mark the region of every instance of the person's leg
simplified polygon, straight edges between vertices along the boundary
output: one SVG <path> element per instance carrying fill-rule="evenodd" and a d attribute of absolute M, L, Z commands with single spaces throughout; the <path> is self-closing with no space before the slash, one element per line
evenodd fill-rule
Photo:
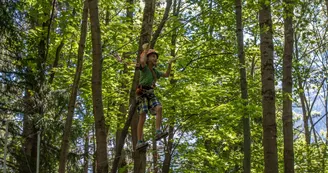
<path fill-rule="evenodd" d="M 156 137 L 155 135 L 156 140 L 160 140 L 160 139 L 165 137 L 169 134 L 167 132 L 163 132 L 161 131 L 162 115 L 162 106 L 161 104 L 154 94 L 152 94 L 149 101 L 150 108 L 155 110 L 156 114 L 156 121 L 155 125 L 156 131 Z"/>
<path fill-rule="evenodd" d="M 156 135 L 155 137 L 156 141 L 166 137 L 168 134 L 168 133 L 161 130 L 162 116 L 162 107 L 161 105 L 157 105 L 155 108 L 156 114 L 156 124 L 155 122 L 156 130 Z"/>
<path fill-rule="evenodd" d="M 144 141 L 143 140 L 143 128 L 146 118 L 146 116 L 148 109 L 147 99 L 143 97 L 139 97 L 137 109 L 137 111 L 139 115 L 138 125 L 137 128 L 137 140 L 136 148 L 137 150 L 143 148 L 149 144 Z"/>
<path fill-rule="evenodd" d="M 160 105 L 158 105 L 154 108 L 156 112 L 156 121 L 155 126 L 157 131 L 161 129 L 160 128 L 162 120 L 162 106 Z"/>
<path fill-rule="evenodd" d="M 143 139 L 143 128 L 146 118 L 146 113 L 144 112 L 142 112 L 139 117 L 139 119 L 137 129 L 137 135 L 138 141 L 142 141 Z"/>

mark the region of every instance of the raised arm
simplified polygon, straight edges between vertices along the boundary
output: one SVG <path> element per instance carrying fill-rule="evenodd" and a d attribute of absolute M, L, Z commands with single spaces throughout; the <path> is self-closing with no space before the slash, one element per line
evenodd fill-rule
<path fill-rule="evenodd" d="M 169 60 L 168 65 L 167 71 L 163 74 L 163 77 L 169 77 L 170 75 L 172 63 L 173 62 L 177 59 L 177 57 L 173 57 L 173 58 Z"/>
<path fill-rule="evenodd" d="M 166 72 L 164 74 L 163 72 L 163 77 L 169 77 L 170 75 L 172 63 L 171 61 L 169 64 L 168 62 L 168 67 Z"/>
<path fill-rule="evenodd" d="M 146 43 L 141 47 L 143 48 L 143 52 L 140 56 L 140 64 L 143 69 L 146 65 L 147 61 L 147 53 L 149 49 L 149 45 L 150 44 Z"/>

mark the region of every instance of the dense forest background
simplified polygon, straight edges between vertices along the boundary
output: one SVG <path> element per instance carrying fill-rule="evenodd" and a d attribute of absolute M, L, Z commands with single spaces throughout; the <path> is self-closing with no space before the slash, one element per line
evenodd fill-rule
<path fill-rule="evenodd" d="M 328 0 L 250 0 L 246 1 L 214 0 L 85 0 L 0 0 L 0 121 L 0 160 L 1 172 L 75 172 L 125 172 L 227 172 L 306 172 L 327 173 L 328 155 L 328 81 L 328 47 L 327 42 Z M 163 129 L 169 132 L 169 136 L 160 142 L 153 141 L 154 129 L 154 117 L 148 116 L 145 127 L 145 138 L 151 145 L 147 151 L 135 151 L 137 116 L 135 112 L 135 90 L 139 75 L 136 65 L 144 43 L 148 43 L 160 53 L 158 69 L 163 72 L 167 67 L 167 61 L 173 57 L 178 57 L 172 68 L 170 78 L 158 80 L 155 92 L 163 106 Z"/>

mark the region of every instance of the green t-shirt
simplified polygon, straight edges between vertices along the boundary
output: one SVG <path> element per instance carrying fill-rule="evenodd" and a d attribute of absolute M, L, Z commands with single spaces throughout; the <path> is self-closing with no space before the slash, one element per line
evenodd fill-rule
<path fill-rule="evenodd" d="M 153 77 L 152 73 L 147 65 L 145 67 L 140 69 L 140 76 L 139 85 L 146 86 L 152 86 L 153 82 Z M 153 69 L 157 77 L 158 80 L 163 74 L 163 73 L 159 71 L 154 68 Z"/>

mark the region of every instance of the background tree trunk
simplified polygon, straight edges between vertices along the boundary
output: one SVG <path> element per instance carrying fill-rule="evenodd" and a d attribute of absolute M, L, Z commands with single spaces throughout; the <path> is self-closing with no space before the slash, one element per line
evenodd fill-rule
<path fill-rule="evenodd" d="M 64 41 L 62 40 L 56 50 L 56 52 L 55 59 L 53 64 L 52 69 L 57 68 L 60 56 L 61 51 L 64 45 Z M 53 72 L 55 71 L 51 72 L 49 80 L 49 84 L 52 84 L 53 83 L 54 75 L 55 77 L 55 72 Z"/>
<path fill-rule="evenodd" d="M 168 138 L 167 147 L 165 150 L 165 156 L 163 164 L 162 171 L 164 173 L 169 173 L 172 157 L 173 145 L 174 128 L 174 126 L 169 126 L 169 134 Z"/>
<path fill-rule="evenodd" d="M 92 53 L 93 57 L 92 70 L 92 92 L 93 108 L 93 112 L 95 120 L 96 138 L 96 165 L 98 173 L 108 173 L 107 147 L 107 135 L 106 131 L 104 114 L 103 110 L 102 93 L 102 57 L 100 27 L 98 15 L 98 0 L 89 0 L 90 19 L 91 23 L 92 45 L 93 50 Z"/>
<path fill-rule="evenodd" d="M 33 120 L 34 104 L 32 100 L 30 92 L 26 88 L 25 92 L 24 101 L 24 106 L 23 127 L 23 136 L 25 140 L 22 146 L 22 155 L 27 157 L 26 158 L 26 159 L 22 158 L 20 166 L 20 172 L 23 173 L 33 171 L 31 172 L 35 171 L 36 155 L 36 143 L 37 139 L 36 133 L 35 135 L 36 130 L 33 124 Z"/>
<path fill-rule="evenodd" d="M 89 171 L 88 172 L 89 164 L 89 133 L 88 130 L 85 136 L 85 140 L 84 151 L 84 155 L 83 160 L 84 158 L 84 164 L 83 173 L 88 173 Z M 86 1 L 88 0 L 84 0 Z"/>
<path fill-rule="evenodd" d="M 276 139 L 277 137 L 276 123 L 275 106 L 275 99 L 274 70 L 273 53 L 274 49 L 272 37 L 272 28 L 271 9 L 270 5 L 272 1 L 260 1 L 261 8 L 259 13 L 260 35 L 261 41 L 260 45 L 261 57 L 261 70 L 262 92 L 263 132 L 264 159 L 265 164 L 264 173 L 277 173 L 278 171 L 277 143 Z"/>
<path fill-rule="evenodd" d="M 300 70 L 298 66 L 296 67 L 297 73 L 297 79 L 299 91 L 299 95 L 301 102 L 302 111 L 303 117 L 303 123 L 305 135 L 305 140 L 306 144 L 310 145 L 310 133 L 308 125 L 308 120 L 306 104 L 306 99 L 304 91 L 303 82 L 303 81 L 300 75 Z M 295 55 L 296 61 L 298 64 L 300 57 L 299 59 L 298 42 L 299 41 L 296 33 L 294 34 L 295 42 Z"/>
<path fill-rule="evenodd" d="M 78 57 L 77 62 L 76 71 L 73 84 L 71 93 L 68 106 L 68 111 L 64 132 L 62 139 L 61 147 L 60 152 L 59 169 L 59 173 L 65 173 L 66 164 L 68 151 L 69 151 L 69 141 L 71 130 L 72 123 L 75 107 L 76 98 L 82 70 L 84 51 L 86 39 L 87 30 L 88 8 L 88 0 L 85 0 L 84 3 L 82 19 L 80 41 L 78 51 Z"/>
<path fill-rule="evenodd" d="M 294 173 L 294 161 L 293 138 L 293 133 L 292 98 L 292 68 L 293 46 L 293 25 L 292 21 L 293 15 L 293 2 L 290 0 L 284 0 L 285 5 L 284 12 L 284 36 L 285 40 L 284 44 L 283 67 L 283 79 L 282 83 L 283 97 L 283 114 L 282 119 L 283 123 L 284 145 L 284 173 Z"/>
<path fill-rule="evenodd" d="M 93 157 L 93 161 L 92 165 L 93 169 L 93 173 L 96 173 L 97 171 L 97 163 L 96 159 L 97 161 L 96 150 L 96 143 L 95 130 L 95 126 L 92 127 L 92 132 L 93 146 L 93 152 L 94 150 Z"/>
<path fill-rule="evenodd" d="M 242 5 L 241 0 L 237 0 L 235 1 L 236 11 L 236 22 L 237 30 L 236 32 L 237 36 L 238 48 L 238 52 L 240 71 L 240 80 L 241 96 L 243 100 L 244 104 L 244 109 L 245 109 L 242 120 L 243 122 L 243 130 L 244 140 L 243 149 L 244 155 L 243 168 L 243 172 L 246 173 L 250 173 L 251 167 L 251 154 L 250 149 L 251 145 L 250 136 L 250 120 L 248 112 L 246 108 L 248 104 L 247 79 L 245 65 L 244 43 L 243 33 L 242 14 Z"/>
<path fill-rule="evenodd" d="M 171 162 L 172 158 L 173 146 L 174 128 L 174 125 L 169 125 L 169 132 L 167 144 L 165 150 L 164 159 L 162 168 L 162 172 L 165 173 L 169 173 L 170 169 Z M 171 49 L 171 53 L 170 53 L 172 57 L 176 57 L 176 51 L 177 33 L 177 28 L 175 28 L 172 35 L 171 40 L 171 44 L 172 48 Z M 182 0 L 174 0 L 173 3 L 173 15 L 176 19 L 179 16 L 181 1 Z M 171 85 L 175 85 L 176 82 L 177 81 L 172 78 L 171 77 L 170 83 Z M 175 73 L 171 72 L 171 76 L 174 76 L 174 74 Z M 175 123 L 175 120 L 171 121 Z"/>
<path fill-rule="evenodd" d="M 328 0 L 325 0 L 326 6 L 326 11 L 328 17 Z"/>
<path fill-rule="evenodd" d="M 113 162 L 111 172 L 116 173 L 118 168 L 119 169 L 125 166 L 126 161 L 125 160 L 125 155 L 123 149 L 125 139 L 127 135 L 129 126 L 130 126 L 132 117 L 130 115 L 127 120 L 125 116 L 126 114 L 126 108 L 124 104 L 120 104 L 119 109 L 121 114 L 119 117 L 119 122 L 120 124 L 124 122 L 125 119 L 125 123 L 126 122 L 123 128 L 118 128 L 116 135 L 116 136 L 115 157 Z M 134 3 L 133 0 L 127 0 L 126 15 L 127 19 L 126 21 L 127 25 L 131 28 L 133 24 L 133 9 L 132 7 Z M 123 80 L 122 82 L 122 87 L 121 87 L 124 92 L 128 89 Z M 124 74 L 128 72 L 127 66 L 125 63 L 123 73 Z M 123 59 L 126 59 L 128 55 L 123 54 Z M 130 40 L 131 42 L 131 37 Z"/>
<path fill-rule="evenodd" d="M 327 154 L 328 146 L 328 81 L 326 81 L 325 100 L 325 107 L 326 123 L 326 136 L 325 145 L 326 143 L 324 151 L 325 155 L 324 153 L 324 158 L 327 158 L 328 152 Z M 326 159 L 323 159 L 323 170 L 326 170 L 326 163 L 325 165 Z M 328 64 L 328 60 L 326 58 L 326 63 L 328 66 L 327 62 Z M 328 5 L 328 3 L 326 4 Z M 328 6 L 326 7 L 328 8 Z"/>
<path fill-rule="evenodd" d="M 157 142 L 155 138 L 152 138 L 152 145 L 153 149 L 152 147 L 153 164 L 153 171 L 151 172 L 155 173 L 158 173 L 158 155 L 159 157 L 157 150 Z M 156 131 L 155 124 L 155 118 L 152 123 L 152 130 L 153 128 L 152 136 L 155 136 L 156 134 L 155 129 Z"/>
<path fill-rule="evenodd" d="M 120 144 L 119 141 L 122 134 L 122 125 L 126 120 L 126 116 L 127 112 L 126 109 L 126 105 L 123 103 L 119 105 L 120 116 L 119 114 L 118 118 L 118 122 L 119 121 L 116 134 L 116 149 L 119 144 Z M 126 10 L 126 14 L 127 20 L 125 21 L 129 28 L 132 29 L 133 23 L 133 9 L 132 7 L 134 3 L 133 0 L 127 0 L 126 3 L 127 5 Z M 126 160 L 126 156 L 124 152 L 124 150 L 122 150 L 122 155 L 121 153 L 120 159 L 118 163 L 118 169 L 120 169 L 126 166 L 127 164 Z M 126 80 L 123 77 L 121 84 L 121 90 L 123 91 L 124 97 L 127 93 L 128 95 L 128 88 L 126 84 L 128 82 L 123 80 Z M 128 73 L 128 67 L 126 63 L 124 63 L 123 75 Z M 129 57 L 128 53 L 123 53 L 123 59 L 128 59 Z M 128 169 L 124 169 L 127 170 L 124 172 L 128 173 Z M 132 39 L 130 36 L 129 40 L 131 41 Z"/>

